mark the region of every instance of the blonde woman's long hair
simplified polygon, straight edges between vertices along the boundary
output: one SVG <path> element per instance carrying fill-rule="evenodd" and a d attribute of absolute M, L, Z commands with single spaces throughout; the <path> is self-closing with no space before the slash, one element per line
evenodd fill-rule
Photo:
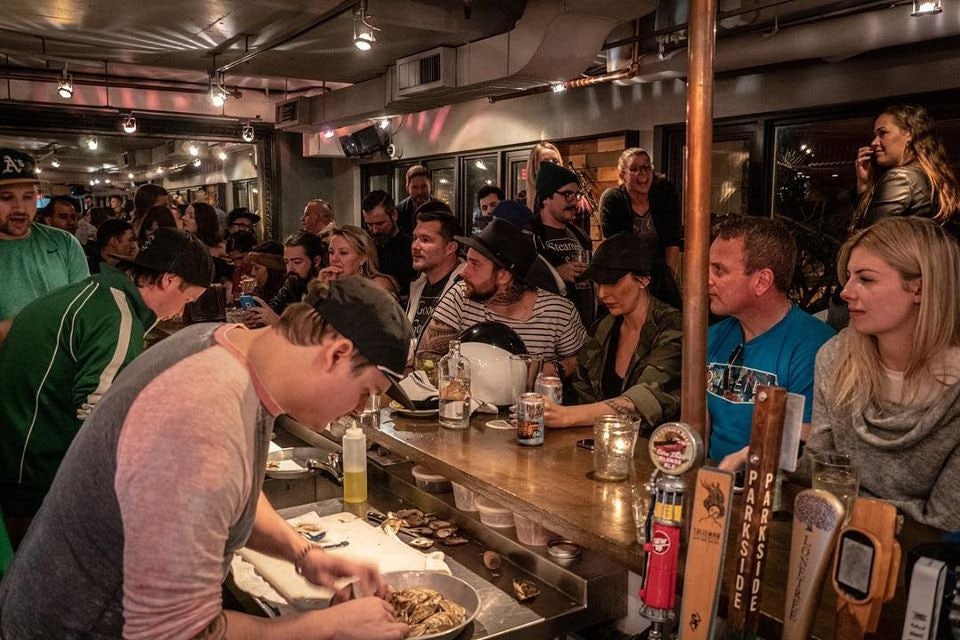
<path fill-rule="evenodd" d="M 544 150 L 551 150 L 556 153 L 562 166 L 563 160 L 562 155 L 557 147 L 551 143 L 545 141 L 539 143 L 532 148 L 528 157 L 526 168 L 527 172 L 526 185 L 526 203 L 528 208 L 533 212 L 539 211 L 540 203 L 537 202 L 536 191 L 536 179 L 541 161 L 540 157 Z"/>
<path fill-rule="evenodd" d="M 331 238 L 337 236 L 344 238 L 360 255 L 364 257 L 364 262 L 361 266 L 360 274 L 368 278 L 372 278 L 380 275 L 376 246 L 370 235 L 362 228 L 352 225 L 341 225 L 331 232 Z"/>
<path fill-rule="evenodd" d="M 933 357 L 948 348 L 960 345 L 960 246 L 933 220 L 911 217 L 886 218 L 855 234 L 845 242 L 839 253 L 837 267 L 840 281 L 845 284 L 849 276 L 847 269 L 851 253 L 856 248 L 864 248 L 880 258 L 900 274 L 904 287 L 915 281 L 921 282 L 919 311 L 909 359 L 904 375 L 904 390 L 907 395 L 916 392 L 920 381 L 930 374 L 929 366 Z M 875 337 L 852 329 L 846 333 L 847 351 L 836 373 L 835 393 L 830 403 L 834 408 L 861 412 L 870 404 L 879 405 L 886 382 Z"/>

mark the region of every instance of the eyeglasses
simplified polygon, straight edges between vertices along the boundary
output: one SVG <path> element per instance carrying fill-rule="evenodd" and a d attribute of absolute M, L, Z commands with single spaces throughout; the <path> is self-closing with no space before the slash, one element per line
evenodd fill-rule
<path fill-rule="evenodd" d="M 724 386 L 727 390 L 731 388 L 732 371 L 734 368 L 742 365 L 744 356 L 744 344 L 742 343 L 736 346 L 731 353 L 728 359 L 725 375 Z"/>
<path fill-rule="evenodd" d="M 583 196 L 583 191 L 556 191 L 555 194 L 561 196 L 568 202 L 574 201 L 578 199 Z"/>

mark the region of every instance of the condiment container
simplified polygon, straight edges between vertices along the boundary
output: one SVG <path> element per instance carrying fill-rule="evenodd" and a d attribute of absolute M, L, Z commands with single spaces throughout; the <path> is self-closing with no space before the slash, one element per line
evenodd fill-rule
<path fill-rule="evenodd" d="M 531 546 L 545 546 L 551 539 L 555 537 L 553 533 L 542 526 L 523 516 L 518 513 L 513 513 L 516 527 L 517 539 L 523 544 Z"/>
<path fill-rule="evenodd" d="M 416 482 L 417 487 L 421 490 L 430 493 L 446 493 L 452 490 L 450 480 L 443 476 L 435 473 L 429 470 L 421 465 L 413 466 L 412 473 Z"/>
<path fill-rule="evenodd" d="M 474 512 L 477 511 L 476 500 L 476 496 L 475 492 L 453 481 L 452 485 L 456 507 L 462 511 Z"/>
<path fill-rule="evenodd" d="M 343 483 L 344 493 L 343 502 L 348 503 L 362 503 L 367 501 L 367 474 L 366 439 L 362 430 L 355 426 L 346 430 L 342 441 L 343 457 Z"/>
<path fill-rule="evenodd" d="M 476 505 L 482 523 L 494 528 L 509 528 L 515 526 L 514 516 L 513 512 L 482 496 L 477 496 L 476 501 Z"/>

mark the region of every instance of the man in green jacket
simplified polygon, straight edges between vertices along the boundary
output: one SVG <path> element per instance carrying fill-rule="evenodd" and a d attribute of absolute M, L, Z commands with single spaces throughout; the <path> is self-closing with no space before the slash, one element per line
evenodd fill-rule
<path fill-rule="evenodd" d="M 208 252 L 197 239 L 174 229 L 161 229 L 141 249 L 137 256 L 115 266 L 104 264 L 100 273 L 48 293 L 25 307 L 17 316 L 6 340 L 0 346 L 0 506 L 15 548 L 34 514 L 39 509 L 66 451 L 85 419 L 90 415 L 121 369 L 143 352 L 145 334 L 160 320 L 180 315 L 186 302 L 195 300 L 211 282 L 212 262 Z"/>

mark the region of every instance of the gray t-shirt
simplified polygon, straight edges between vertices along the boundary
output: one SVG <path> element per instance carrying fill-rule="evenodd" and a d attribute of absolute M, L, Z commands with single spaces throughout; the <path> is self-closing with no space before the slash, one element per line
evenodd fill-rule
<path fill-rule="evenodd" d="M 224 325 L 192 325 L 145 352 L 123 371 L 80 430 L 65 457 L 51 489 L 0 586 L 0 639 L 13 640 L 28 638 L 188 638 L 200 633 L 221 616 L 221 586 L 231 554 L 244 545 L 252 530 L 276 407 L 258 386 L 241 355 L 223 337 Z"/>

